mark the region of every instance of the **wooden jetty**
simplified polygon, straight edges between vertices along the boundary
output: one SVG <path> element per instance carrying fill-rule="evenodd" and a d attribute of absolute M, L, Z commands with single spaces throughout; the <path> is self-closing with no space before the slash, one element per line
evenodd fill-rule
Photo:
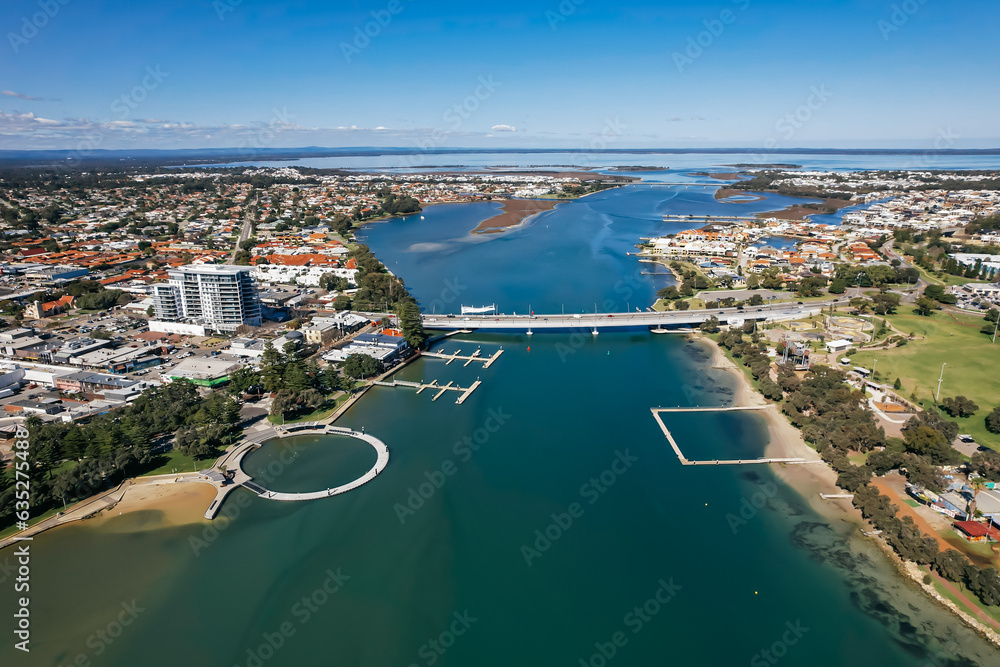
<path fill-rule="evenodd" d="M 376 381 L 372 383 L 377 386 L 388 387 L 402 387 L 416 389 L 417 394 L 429 389 L 436 392 L 432 398 L 433 402 L 449 391 L 461 392 L 455 404 L 461 404 L 481 385 L 481 381 L 477 379 L 473 384 L 468 387 L 462 387 L 454 384 L 454 381 L 450 381 L 445 385 L 439 385 L 437 380 L 433 380 L 429 383 L 419 382 L 413 382 L 397 380 L 387 381 Z"/>
<path fill-rule="evenodd" d="M 682 465 L 688 466 L 709 465 L 740 465 L 778 463 L 791 464 L 822 463 L 822 460 L 809 460 L 802 458 L 785 458 L 763 457 L 752 459 L 715 460 L 693 460 L 686 458 L 660 416 L 661 412 L 675 413 L 680 412 L 717 412 L 762 410 L 774 407 L 773 405 L 756 406 L 705 407 L 685 408 L 651 408 L 652 413 L 669 443 Z"/>
<path fill-rule="evenodd" d="M 446 360 L 446 366 L 457 360 L 462 360 L 466 362 L 462 366 L 467 366 L 474 362 L 481 362 L 484 364 L 483 368 L 487 368 L 493 364 L 502 354 L 504 350 L 502 348 L 489 357 L 482 356 L 481 348 L 477 348 L 471 355 L 461 356 L 461 350 L 458 350 L 453 353 L 427 352 L 423 352 L 422 356 Z"/>

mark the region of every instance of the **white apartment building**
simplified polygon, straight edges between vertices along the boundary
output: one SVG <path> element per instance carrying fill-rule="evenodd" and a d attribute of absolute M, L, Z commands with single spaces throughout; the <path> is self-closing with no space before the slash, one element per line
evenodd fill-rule
<path fill-rule="evenodd" d="M 168 271 L 169 283 L 153 285 L 155 320 L 165 322 L 190 322 L 211 331 L 234 332 L 245 326 L 261 326 L 261 306 L 256 283 L 252 275 L 250 267 L 206 264 L 202 265 L 189 265 Z"/>

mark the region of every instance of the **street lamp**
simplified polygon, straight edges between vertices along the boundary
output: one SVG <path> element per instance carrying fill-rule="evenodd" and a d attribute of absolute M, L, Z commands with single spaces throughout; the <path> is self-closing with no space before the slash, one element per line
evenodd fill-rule
<path fill-rule="evenodd" d="M 946 367 L 946 362 L 942 363 L 940 376 L 938 381 L 938 385 L 935 400 L 937 404 L 939 401 L 940 391 L 941 385 L 943 381 L 943 372 L 945 365 Z"/>
<path fill-rule="evenodd" d="M 875 369 L 877 362 L 877 358 L 873 358 L 872 378 L 873 382 L 877 382 L 876 376 Z"/>

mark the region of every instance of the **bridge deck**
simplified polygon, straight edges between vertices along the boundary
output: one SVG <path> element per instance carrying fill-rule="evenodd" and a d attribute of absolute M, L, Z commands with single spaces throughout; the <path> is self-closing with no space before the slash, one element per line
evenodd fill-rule
<path fill-rule="evenodd" d="M 733 308 L 706 310 L 631 313 L 627 312 L 595 314 L 472 315 L 458 316 L 423 315 L 422 322 L 427 329 L 449 330 L 460 329 L 470 330 L 485 329 L 508 330 L 572 329 L 591 329 L 662 327 L 700 324 L 714 316 L 724 325 L 749 320 L 779 321 L 799 319 L 820 313 L 828 303 L 817 302 L 809 304 L 785 304 L 739 309 Z"/>

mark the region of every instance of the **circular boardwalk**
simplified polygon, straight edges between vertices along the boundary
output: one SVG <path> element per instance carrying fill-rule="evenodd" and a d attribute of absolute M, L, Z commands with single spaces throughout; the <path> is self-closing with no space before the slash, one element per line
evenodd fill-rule
<path fill-rule="evenodd" d="M 341 494 L 357 488 L 375 478 L 387 465 L 389 458 L 389 452 L 385 443 L 372 435 L 346 428 L 311 422 L 286 427 L 281 429 L 275 428 L 273 435 L 268 435 L 266 439 L 290 437 L 296 435 L 310 433 L 322 433 L 352 437 L 365 441 L 374 448 L 378 457 L 372 468 L 359 478 L 346 484 L 314 492 L 291 493 L 271 491 L 256 483 L 242 468 L 243 456 L 252 449 L 260 446 L 263 439 L 258 439 L 239 456 L 236 462 L 241 476 L 237 483 L 254 492 L 260 497 L 280 501 L 302 501 L 319 499 Z"/>

